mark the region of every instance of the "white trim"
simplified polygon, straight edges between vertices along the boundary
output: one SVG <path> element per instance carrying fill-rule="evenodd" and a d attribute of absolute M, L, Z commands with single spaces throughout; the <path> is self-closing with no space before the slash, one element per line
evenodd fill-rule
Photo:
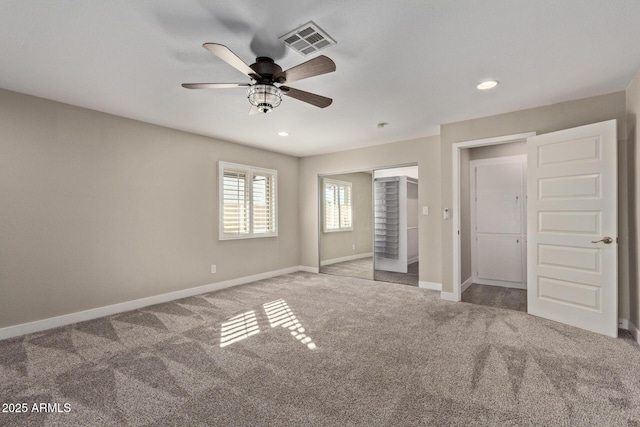
<path fill-rule="evenodd" d="M 461 297 L 461 273 L 460 250 L 460 235 L 458 234 L 461 227 L 459 214 L 460 206 L 460 149 L 481 146 L 493 145 L 512 142 L 525 141 L 528 137 L 537 135 L 535 131 L 523 133 L 482 139 L 461 142 L 452 144 L 452 186 L 453 204 L 450 212 L 454 221 L 452 225 L 453 251 L 453 289 L 454 301 L 460 301 Z M 444 296 L 444 291 L 441 299 L 449 299 Z"/>
<path fill-rule="evenodd" d="M 332 264 L 364 258 L 373 257 L 373 253 L 372 252 L 370 253 L 358 254 L 342 257 L 325 260 L 320 263 L 321 266 L 324 266 Z"/>
<path fill-rule="evenodd" d="M 441 294 L 441 299 L 449 301 L 458 302 L 462 301 L 461 300 L 459 295 L 455 293 L 446 292 L 442 291 Z"/>
<path fill-rule="evenodd" d="M 483 279 L 475 277 L 473 278 L 473 282 L 480 285 L 485 285 L 501 287 L 514 289 L 527 290 L 527 284 L 519 282 L 503 281 L 495 279 Z"/>
<path fill-rule="evenodd" d="M 0 340 L 67 325 L 137 309 L 157 304 L 171 301 L 248 283 L 301 271 L 308 271 L 313 267 L 295 266 L 277 270 L 205 285 L 119 303 L 64 315 L 6 327 L 0 329 Z"/>
<path fill-rule="evenodd" d="M 298 266 L 298 271 L 303 272 L 313 273 L 318 274 L 320 273 L 318 267 L 304 266 Z"/>
<path fill-rule="evenodd" d="M 629 320 L 627 319 L 618 318 L 618 328 L 621 329 L 625 330 L 629 330 Z"/>
<path fill-rule="evenodd" d="M 409 265 L 415 263 L 419 261 L 419 256 L 415 256 L 417 257 L 409 258 L 407 261 L 407 265 Z"/>
<path fill-rule="evenodd" d="M 632 321 L 629 320 L 628 323 L 628 329 L 630 333 L 631 333 L 638 343 L 639 345 L 640 343 L 640 330 L 634 325 Z"/>
<path fill-rule="evenodd" d="M 461 293 L 465 291 L 470 286 L 474 283 L 473 277 L 469 277 L 461 286 Z"/>
<path fill-rule="evenodd" d="M 437 291 L 441 291 L 442 289 L 442 283 L 423 281 L 419 281 L 419 288 L 433 290 Z"/>

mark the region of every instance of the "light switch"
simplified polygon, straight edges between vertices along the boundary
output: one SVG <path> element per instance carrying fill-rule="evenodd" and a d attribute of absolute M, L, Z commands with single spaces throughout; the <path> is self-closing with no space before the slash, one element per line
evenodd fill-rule
<path fill-rule="evenodd" d="M 423 210 L 422 211 L 423 215 L 429 215 L 429 207 L 427 206 L 423 206 Z"/>

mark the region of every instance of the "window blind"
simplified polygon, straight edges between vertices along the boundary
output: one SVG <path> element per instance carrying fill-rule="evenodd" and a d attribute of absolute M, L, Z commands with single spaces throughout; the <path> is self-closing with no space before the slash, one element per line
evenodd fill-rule
<path fill-rule="evenodd" d="M 247 187 L 247 181 L 248 177 L 246 172 L 234 170 L 224 170 L 223 189 L 223 224 L 224 234 L 233 234 L 240 235 L 249 233 L 249 210 L 250 208 Z"/>
<path fill-rule="evenodd" d="M 220 217 L 220 233 L 219 237 L 221 240 L 239 238 L 277 236 L 277 171 L 223 162 L 219 162 L 219 170 L 220 184 L 219 191 L 221 203 L 219 207 Z"/>
<path fill-rule="evenodd" d="M 275 213 L 274 180 L 272 175 L 262 174 L 253 174 L 253 232 L 257 234 L 272 233 L 275 231 Z"/>
<path fill-rule="evenodd" d="M 352 221 L 352 184 L 349 182 L 326 179 L 324 181 L 324 232 L 352 230 Z"/>

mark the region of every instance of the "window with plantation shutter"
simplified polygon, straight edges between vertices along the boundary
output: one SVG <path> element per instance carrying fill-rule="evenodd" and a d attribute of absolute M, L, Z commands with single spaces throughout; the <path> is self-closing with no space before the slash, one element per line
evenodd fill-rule
<path fill-rule="evenodd" d="M 259 237 L 277 236 L 277 171 L 224 162 L 219 162 L 219 196 L 220 204 L 219 208 L 220 216 L 219 240 Z"/>
<path fill-rule="evenodd" d="M 341 181 L 329 179 L 324 179 L 323 182 L 324 195 L 323 212 L 324 216 L 323 227 L 323 232 L 348 231 L 352 230 L 352 186 L 351 182 Z"/>

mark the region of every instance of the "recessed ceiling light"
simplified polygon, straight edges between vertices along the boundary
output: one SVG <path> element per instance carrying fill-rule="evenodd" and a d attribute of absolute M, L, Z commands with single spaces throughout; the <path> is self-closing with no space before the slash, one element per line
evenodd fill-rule
<path fill-rule="evenodd" d="M 495 87 L 500 83 L 496 80 L 487 80 L 489 81 L 484 81 L 482 82 L 477 85 L 477 89 L 481 90 L 485 90 L 490 89 Z"/>
<path fill-rule="evenodd" d="M 283 131 L 279 132 L 278 133 L 279 136 L 285 137 L 290 135 L 289 132 Z"/>

